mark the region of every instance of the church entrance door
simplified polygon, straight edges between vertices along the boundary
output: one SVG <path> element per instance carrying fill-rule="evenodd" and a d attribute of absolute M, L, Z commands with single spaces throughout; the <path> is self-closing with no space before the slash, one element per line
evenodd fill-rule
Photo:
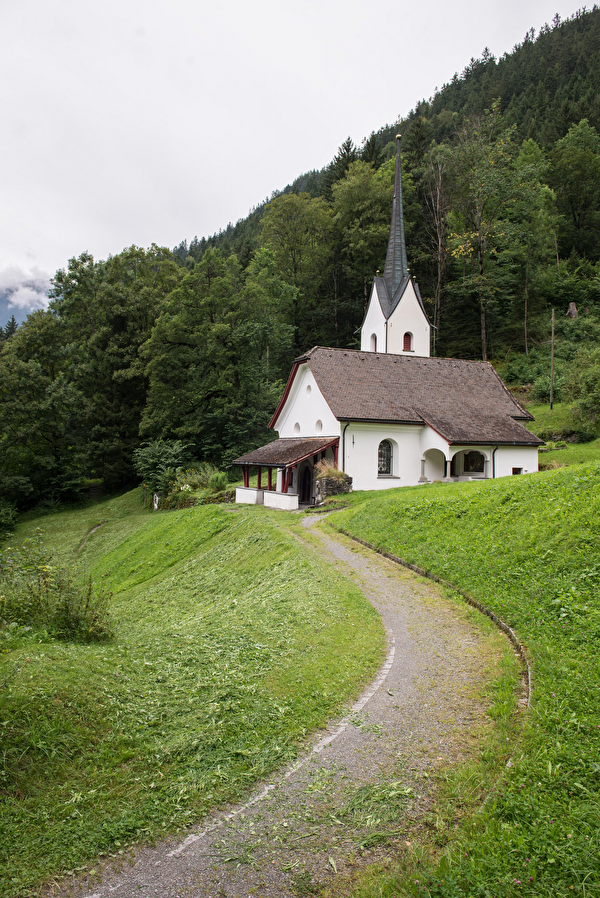
<path fill-rule="evenodd" d="M 301 478 L 300 491 L 300 504 L 310 504 L 311 500 L 312 476 L 312 470 L 310 465 L 306 465 L 303 470 Z"/>

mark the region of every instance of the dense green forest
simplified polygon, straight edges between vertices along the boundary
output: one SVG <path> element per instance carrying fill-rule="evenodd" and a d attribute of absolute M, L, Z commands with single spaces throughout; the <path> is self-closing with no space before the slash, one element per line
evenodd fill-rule
<path fill-rule="evenodd" d="M 34 312 L 22 326 L 10 321 L 0 331 L 0 501 L 22 507 L 73 500 L 94 481 L 111 491 L 133 480 L 132 455 L 144 440 L 182 440 L 195 458 L 223 465 L 269 438 L 267 424 L 293 357 L 315 344 L 355 347 L 374 275 L 384 265 L 393 193 L 395 133 L 402 132 L 404 208 L 409 261 L 434 327 L 433 355 L 493 359 L 510 384 L 528 384 L 537 401 L 548 396 L 551 310 L 555 309 L 557 337 L 555 395 L 576 400 L 583 430 L 593 431 L 600 406 L 600 20 L 597 6 L 562 22 L 557 18 L 497 61 L 487 50 L 431 98 L 418 103 L 405 120 L 381 128 L 358 147 L 348 137 L 325 170 L 307 172 L 244 219 L 211 237 L 184 241 L 173 249 L 131 247 L 101 262 L 84 253 L 54 275 L 49 310 Z M 574 301 L 579 317 L 565 317 Z"/>

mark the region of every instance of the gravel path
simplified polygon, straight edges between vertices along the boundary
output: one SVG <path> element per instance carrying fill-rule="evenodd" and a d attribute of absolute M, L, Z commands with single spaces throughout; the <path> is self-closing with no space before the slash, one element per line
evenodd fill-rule
<path fill-rule="evenodd" d="M 308 894 L 319 885 L 332 885 L 336 879 L 393 851 L 402 850 L 416 824 L 432 803 L 429 771 L 469 755 L 487 724 L 485 711 L 477 697 L 481 682 L 489 678 L 503 642 L 491 627 L 474 620 L 472 611 L 443 597 L 442 590 L 343 538 L 329 536 L 309 517 L 304 518 L 312 551 L 319 551 L 356 581 L 382 617 L 388 636 L 388 655 L 382 671 L 344 719 L 333 724 L 294 767 L 266 782 L 249 802 L 191 828 L 185 838 L 136 851 L 120 869 L 105 867 L 100 885 L 87 880 L 63 884 L 57 893 L 93 898 L 201 898 L 246 898 Z"/>

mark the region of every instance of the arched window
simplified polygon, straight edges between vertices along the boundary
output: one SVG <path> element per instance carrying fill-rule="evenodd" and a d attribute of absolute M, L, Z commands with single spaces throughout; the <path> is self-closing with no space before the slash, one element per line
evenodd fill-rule
<path fill-rule="evenodd" d="M 370 351 L 372 352 L 376 352 L 377 350 L 377 336 L 373 333 L 370 338 Z"/>
<path fill-rule="evenodd" d="M 384 440 L 379 444 L 378 457 L 378 475 L 392 475 L 392 445 L 390 441 Z"/>
<path fill-rule="evenodd" d="M 403 351 L 407 352 L 413 350 L 413 335 L 409 332 L 405 332 L 403 339 Z"/>

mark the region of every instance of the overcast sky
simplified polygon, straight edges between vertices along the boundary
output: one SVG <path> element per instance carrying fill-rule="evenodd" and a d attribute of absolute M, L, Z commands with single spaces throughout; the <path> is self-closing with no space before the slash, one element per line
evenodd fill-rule
<path fill-rule="evenodd" d="M 133 244 L 174 246 L 185 238 L 207 236 L 246 215 L 250 208 L 303 172 L 325 166 L 348 135 L 358 144 L 371 132 L 407 114 L 419 99 L 427 98 L 487 47 L 498 57 L 521 41 L 528 29 L 574 13 L 578 5 L 560 0 L 367 0 L 230 0 L 226 3 L 183 0 L 0 0 L 0 103 L 2 114 L 0 149 L 0 294 L 27 310 L 43 297 L 49 276 L 85 250 L 100 260 Z"/>

